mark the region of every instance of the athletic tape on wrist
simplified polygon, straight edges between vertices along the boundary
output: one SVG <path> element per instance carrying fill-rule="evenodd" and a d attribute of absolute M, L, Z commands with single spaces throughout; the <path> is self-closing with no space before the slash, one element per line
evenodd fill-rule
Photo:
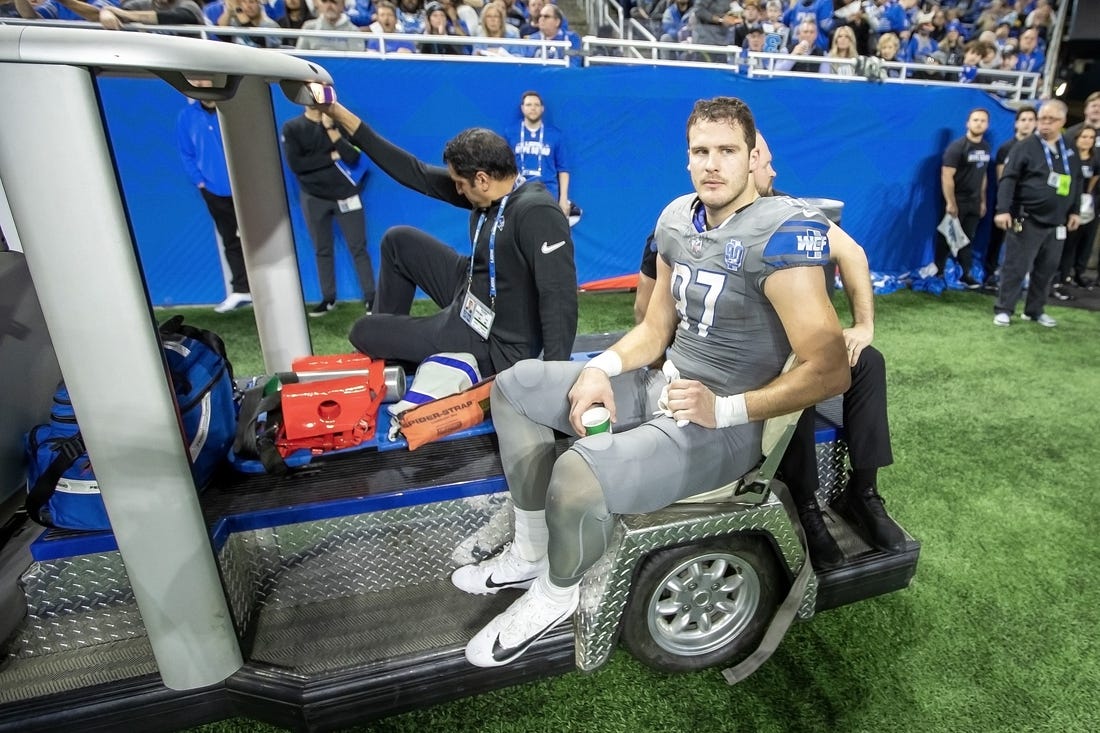
<path fill-rule="evenodd" d="M 715 401 L 715 412 L 716 428 L 722 428 L 749 423 L 745 397 L 743 393 L 726 397 L 717 397 Z"/>
<path fill-rule="evenodd" d="M 622 361 L 620 356 L 612 350 L 608 349 L 597 356 L 591 359 L 586 363 L 585 368 L 595 368 L 601 370 L 609 377 L 613 377 L 622 373 Z"/>

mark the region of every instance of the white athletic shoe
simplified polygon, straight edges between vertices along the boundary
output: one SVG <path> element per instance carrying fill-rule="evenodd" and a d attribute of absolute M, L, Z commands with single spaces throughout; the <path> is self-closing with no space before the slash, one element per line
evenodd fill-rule
<path fill-rule="evenodd" d="M 535 562 L 528 562 L 519 556 L 514 544 L 508 544 L 500 554 L 477 564 L 463 566 L 454 571 L 451 577 L 452 582 L 458 589 L 471 594 L 487 594 L 496 593 L 502 589 L 515 588 L 529 588 L 535 579 L 548 569 L 548 561 L 545 557 Z"/>
<path fill-rule="evenodd" d="M 494 667 L 510 663 L 523 654 L 532 644 L 545 635 L 556 626 L 572 617 L 579 604 L 579 584 L 572 587 L 568 600 L 563 603 L 551 599 L 544 590 L 542 585 L 548 581 L 544 576 L 533 584 L 530 590 L 494 619 L 472 638 L 465 650 L 466 659 L 473 665 L 479 667 Z"/>
<path fill-rule="evenodd" d="M 238 308 L 252 303 L 250 293 L 242 293 L 232 292 L 223 301 L 214 308 L 215 313 L 225 313 L 234 310 Z"/>
<path fill-rule="evenodd" d="M 1057 326 L 1057 320 L 1042 312 L 1040 315 L 1034 318 L 1026 314 L 1021 314 L 1021 319 L 1025 321 L 1033 321 L 1037 323 L 1041 326 L 1050 328 Z"/>
<path fill-rule="evenodd" d="M 507 498 L 495 508 L 487 523 L 460 543 L 451 553 L 452 560 L 458 565 L 466 565 L 478 563 L 496 554 L 514 536 L 514 505 L 511 499 Z"/>

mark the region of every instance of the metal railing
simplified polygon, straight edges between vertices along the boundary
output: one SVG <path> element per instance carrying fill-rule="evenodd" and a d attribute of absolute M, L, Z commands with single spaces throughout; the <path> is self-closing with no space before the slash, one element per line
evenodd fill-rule
<path fill-rule="evenodd" d="M 792 77 L 892 84 L 918 84 L 926 86 L 960 86 L 959 76 L 964 70 L 962 66 L 886 61 L 872 57 L 849 59 L 809 56 L 794 56 L 784 53 L 752 52 L 743 53 L 740 47 L 606 38 L 587 36 L 581 42 L 587 65 L 640 65 L 715 68 L 725 69 L 752 78 Z M 1032 72 L 1006 71 L 981 69 L 978 77 L 984 81 L 967 83 L 967 87 L 983 90 L 1011 101 L 1035 100 L 1040 94 L 1040 74 Z M 819 70 L 810 72 L 782 69 L 783 62 L 819 66 Z"/>
<path fill-rule="evenodd" d="M 201 38 L 234 37 L 286 39 L 287 45 L 269 49 L 276 52 L 321 57 L 363 56 L 368 57 L 395 57 L 428 61 L 439 59 L 513 63 L 558 66 L 568 66 L 570 55 L 575 55 L 568 41 L 556 41 L 468 36 L 446 36 L 402 33 L 380 34 L 367 31 L 326 31 L 276 28 L 249 28 L 203 25 L 148 25 L 132 23 L 124 26 L 126 30 L 119 32 L 138 31 Z M 295 49 L 294 44 L 301 37 L 341 40 L 364 45 L 364 50 Z M 99 24 L 69 21 L 12 19 L 2 18 L 0 24 L 102 29 Z M 406 54 L 393 45 L 397 42 L 411 43 L 415 46 L 428 45 L 443 45 L 455 47 L 454 54 Z M 510 55 L 470 55 L 464 50 L 480 44 L 507 49 Z M 538 53 L 533 57 L 526 56 L 525 51 L 532 49 L 556 49 L 560 58 L 545 58 Z M 370 41 L 379 44 L 376 49 L 365 49 Z"/>
<path fill-rule="evenodd" d="M 624 9 L 620 3 L 615 0 L 584 0 L 583 4 L 588 28 L 593 31 L 605 26 L 611 28 L 618 38 L 631 40 L 654 41 L 658 40 L 647 26 L 629 15 Z"/>

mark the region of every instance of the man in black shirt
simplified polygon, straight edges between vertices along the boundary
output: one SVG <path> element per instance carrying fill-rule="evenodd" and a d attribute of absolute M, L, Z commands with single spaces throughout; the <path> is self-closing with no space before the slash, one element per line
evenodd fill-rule
<path fill-rule="evenodd" d="M 987 110 L 978 108 L 971 111 L 966 122 L 966 134 L 950 143 L 943 154 L 941 172 L 941 185 L 947 214 L 958 219 L 962 230 L 969 242 L 953 254 L 963 271 L 959 281 L 971 289 L 980 287 L 980 283 L 971 276 L 972 248 L 981 219 L 985 217 L 988 173 L 988 164 L 991 158 L 991 147 L 984 137 L 989 124 L 989 114 Z M 951 252 L 945 237 L 937 231 L 935 262 L 940 274 L 944 273 L 948 257 Z"/>
<path fill-rule="evenodd" d="M 354 262 L 367 312 L 371 312 L 375 295 L 373 267 L 366 246 L 366 223 L 360 194 L 366 179 L 359 150 L 347 140 L 331 119 L 317 108 L 307 107 L 303 115 L 287 121 L 282 127 L 282 142 L 288 166 L 295 174 L 299 182 L 301 208 L 314 246 L 322 301 L 308 313 L 312 317 L 323 316 L 335 306 L 337 294 L 334 253 L 334 225 L 338 223 Z"/>
<path fill-rule="evenodd" d="M 523 359 L 542 356 L 550 360 L 569 360 L 577 326 L 577 288 L 573 244 L 567 219 L 541 182 L 526 182 L 517 172 L 514 154 L 502 136 L 483 128 L 466 129 L 446 144 L 443 155 L 446 167 L 430 166 L 386 140 L 339 103 L 334 102 L 321 108 L 351 135 L 351 139 L 382 170 L 405 187 L 471 211 L 469 227 L 472 244 L 472 256 L 465 256 L 423 231 L 404 225 L 387 230 L 381 241 L 382 262 L 374 314 L 358 320 L 348 338 L 357 349 L 370 356 L 416 365 L 434 352 L 467 352 L 475 355 L 482 376 L 492 375 Z M 422 288 L 443 310 L 427 318 L 408 316 L 417 286 Z"/>
<path fill-rule="evenodd" d="M 999 186 L 994 224 L 1006 231 L 1005 257 L 995 310 L 994 325 L 1008 327 L 1025 277 L 1030 271 L 1030 279 L 1023 317 L 1046 327 L 1055 327 L 1057 322 L 1043 311 L 1068 231 L 1076 230 L 1079 224 L 1078 210 L 1080 194 L 1079 162 L 1075 153 L 1062 139 L 1061 130 L 1066 120 L 1066 104 L 1057 100 L 1049 100 L 1040 107 L 1038 117 L 1038 135 L 1018 142 L 1010 151 Z"/>
<path fill-rule="evenodd" d="M 1014 137 L 1003 143 L 998 149 L 994 157 L 996 181 L 1000 180 L 1010 151 L 1017 142 L 1026 139 L 1034 134 L 1036 123 L 1036 111 L 1028 106 L 1018 110 L 1014 125 Z M 990 237 L 984 260 L 985 275 L 986 279 L 983 289 L 997 291 L 997 278 L 995 273 L 1000 263 L 1001 250 L 1005 235 L 1005 231 L 998 227 L 994 226 L 991 231 Z"/>

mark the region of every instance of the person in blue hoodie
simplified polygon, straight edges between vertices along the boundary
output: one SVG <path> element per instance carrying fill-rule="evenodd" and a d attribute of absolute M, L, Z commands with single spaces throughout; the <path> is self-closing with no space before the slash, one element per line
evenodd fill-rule
<path fill-rule="evenodd" d="M 250 291 L 226 163 L 218 116 L 213 102 L 191 100 L 178 114 L 176 129 L 177 148 L 185 171 L 190 181 L 199 191 L 220 235 L 225 256 L 231 275 L 231 292 L 214 310 L 219 313 L 227 312 L 251 303 Z M 202 85 L 202 81 L 195 81 L 196 85 Z"/>

